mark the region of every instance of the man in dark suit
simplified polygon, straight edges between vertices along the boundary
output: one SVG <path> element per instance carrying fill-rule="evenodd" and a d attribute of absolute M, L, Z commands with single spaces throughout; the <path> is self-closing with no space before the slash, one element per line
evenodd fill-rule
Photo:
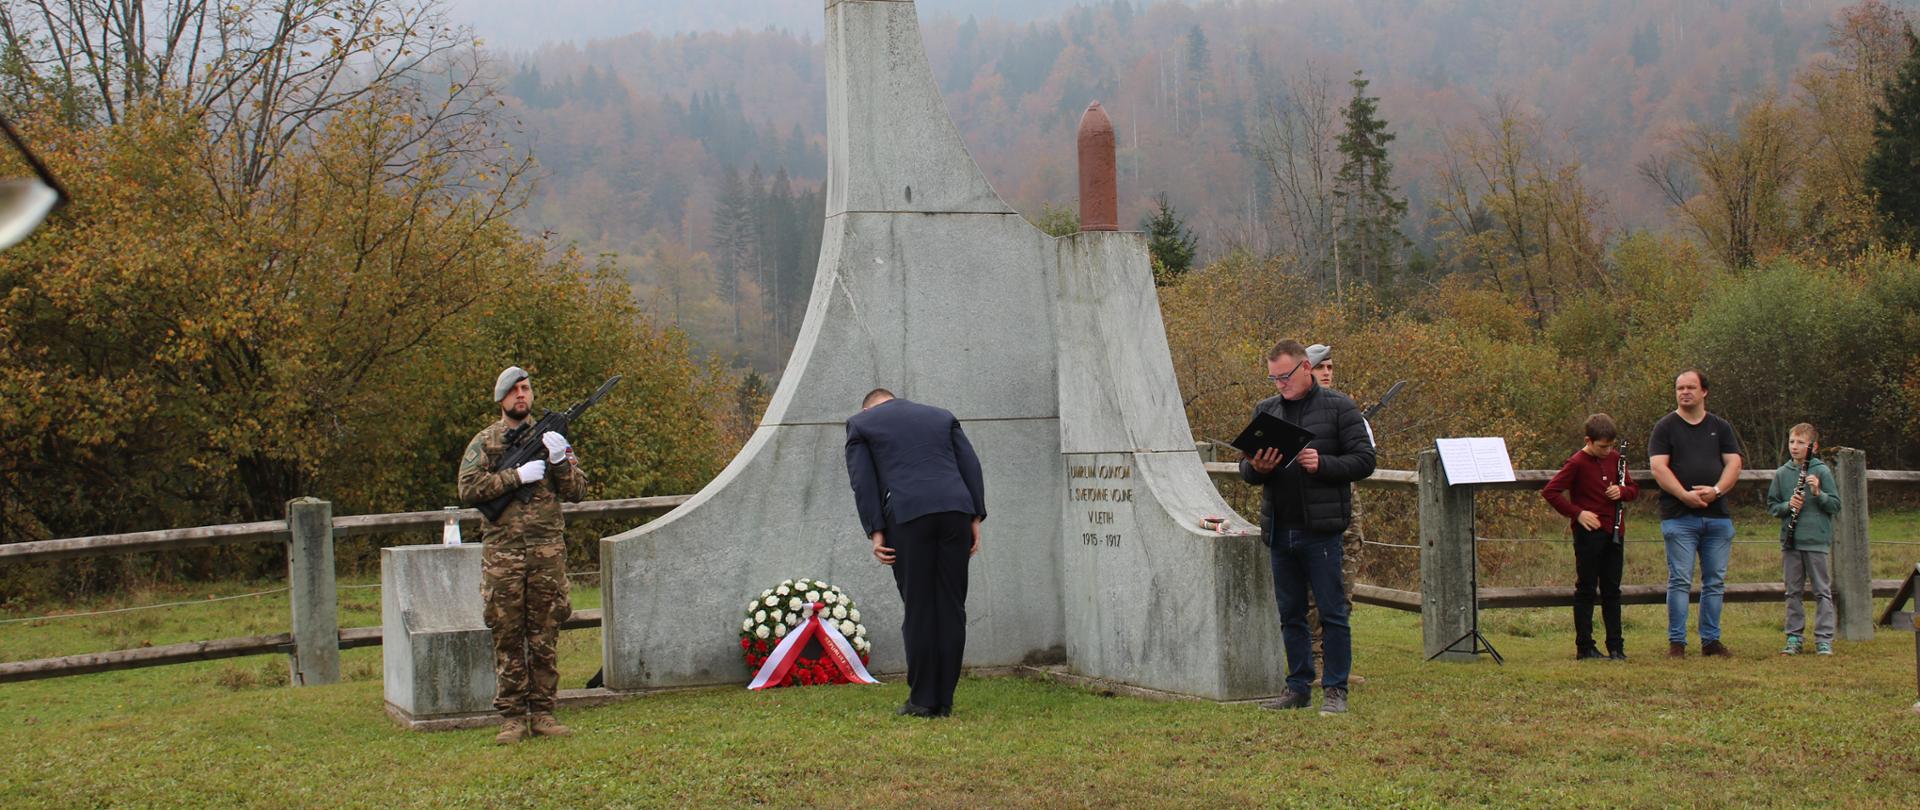
<path fill-rule="evenodd" d="M 897 714 L 931 718 L 950 714 L 964 651 L 968 560 L 980 547 L 980 525 L 986 514 L 981 466 L 957 419 L 947 410 L 895 398 L 887 389 L 876 389 L 865 396 L 861 412 L 847 419 L 846 460 L 859 518 L 878 562 L 890 566 L 906 610 L 901 629 L 906 650 L 909 699 Z"/>

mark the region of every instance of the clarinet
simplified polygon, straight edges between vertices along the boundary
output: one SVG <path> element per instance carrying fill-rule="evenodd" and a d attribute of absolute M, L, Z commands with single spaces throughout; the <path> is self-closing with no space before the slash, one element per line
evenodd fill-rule
<path fill-rule="evenodd" d="M 1625 444 L 1619 444 L 1616 449 L 1618 455 L 1615 485 L 1622 488 L 1621 499 L 1616 500 L 1615 521 L 1613 536 L 1613 542 L 1617 545 L 1623 545 L 1624 539 L 1623 525 L 1624 507 L 1624 486 L 1627 476 L 1627 471 L 1625 457 Z"/>
<path fill-rule="evenodd" d="M 1800 512 L 1804 509 L 1807 486 L 1808 471 L 1814 448 L 1810 444 L 1807 451 L 1807 458 L 1800 463 L 1798 481 L 1792 496 L 1801 500 L 1800 506 L 1791 508 L 1790 514 L 1782 529 L 1781 542 L 1783 550 L 1792 550 L 1796 549 L 1795 538 L 1795 530 Z"/>

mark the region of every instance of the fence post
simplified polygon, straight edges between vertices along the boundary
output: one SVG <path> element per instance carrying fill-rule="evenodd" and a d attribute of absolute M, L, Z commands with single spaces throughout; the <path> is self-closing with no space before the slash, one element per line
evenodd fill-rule
<path fill-rule="evenodd" d="M 1834 474 L 1842 507 L 1834 526 L 1831 555 L 1832 585 L 1840 639 L 1856 641 L 1872 640 L 1874 634 L 1874 623 L 1869 540 L 1869 509 L 1865 454 L 1861 449 L 1837 447 Z"/>
<path fill-rule="evenodd" d="M 303 496 L 287 502 L 287 519 L 290 535 L 288 558 L 292 632 L 294 649 L 290 657 L 291 679 L 295 686 L 333 684 L 340 680 L 338 618 L 330 502 Z"/>
<path fill-rule="evenodd" d="M 1418 458 L 1418 511 L 1424 656 L 1437 660 L 1464 661 L 1476 660 L 1470 648 L 1447 647 L 1473 628 L 1474 595 L 1473 588 L 1474 543 L 1473 530 L 1474 488 L 1448 486 L 1437 449 L 1422 450 Z"/>

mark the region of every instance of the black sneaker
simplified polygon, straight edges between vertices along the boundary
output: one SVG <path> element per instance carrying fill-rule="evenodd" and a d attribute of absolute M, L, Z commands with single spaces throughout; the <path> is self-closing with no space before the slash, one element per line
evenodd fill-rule
<path fill-rule="evenodd" d="M 1581 660 L 1602 659 L 1606 657 L 1596 647 L 1586 647 L 1577 652 L 1576 659 Z"/>
<path fill-rule="evenodd" d="M 1279 696 L 1260 703 L 1260 707 L 1267 709 L 1279 710 L 1307 708 L 1310 704 L 1310 693 L 1298 691 L 1289 688 Z"/>
<path fill-rule="evenodd" d="M 1347 689 L 1339 687 L 1331 687 L 1323 690 L 1324 694 L 1323 704 L 1319 712 L 1321 716 L 1330 716 L 1343 714 L 1347 712 Z"/>
<path fill-rule="evenodd" d="M 1624 662 L 1628 660 L 1627 656 L 1622 648 L 1614 648 L 1609 651 L 1607 658 L 1613 661 L 1620 662 Z"/>

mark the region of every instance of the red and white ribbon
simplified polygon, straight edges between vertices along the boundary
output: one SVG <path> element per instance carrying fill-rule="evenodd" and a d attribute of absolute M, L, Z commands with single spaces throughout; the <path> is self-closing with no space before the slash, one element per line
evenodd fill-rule
<path fill-rule="evenodd" d="M 825 653 L 824 657 L 851 683 L 879 684 L 863 665 L 852 645 L 830 620 L 822 618 L 819 613 L 825 606 L 817 603 L 807 606 L 802 623 L 782 639 L 762 665 L 749 685 L 749 690 L 760 690 L 781 684 L 799 660 L 799 654 L 810 638 L 818 638 Z"/>

